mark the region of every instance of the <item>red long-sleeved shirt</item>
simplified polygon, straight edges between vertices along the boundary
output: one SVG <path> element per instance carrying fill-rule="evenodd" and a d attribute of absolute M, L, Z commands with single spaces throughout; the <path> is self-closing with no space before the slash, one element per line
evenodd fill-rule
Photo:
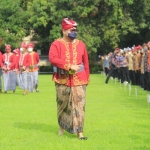
<path fill-rule="evenodd" d="M 16 64 L 16 69 L 19 70 L 20 70 L 20 67 L 24 67 L 22 68 L 27 69 L 29 67 L 30 63 L 29 54 L 27 53 L 23 53 L 25 54 L 20 53 L 19 58 L 18 64 Z"/>
<path fill-rule="evenodd" d="M 5 67 L 11 70 L 14 70 L 15 68 L 15 63 L 16 65 L 15 60 L 15 55 L 12 53 L 7 53 L 9 54 L 5 53 L 2 55 L 2 66 L 1 64 L 2 68 Z M 7 65 L 6 66 L 6 64 L 7 64 Z"/>
<path fill-rule="evenodd" d="M 68 75 L 62 74 L 60 77 L 60 74 L 56 72 L 54 72 L 52 80 L 60 84 L 64 84 L 69 86 L 80 85 L 88 84 L 89 82 L 89 68 L 88 55 L 85 44 L 81 41 L 76 39 L 75 41 L 71 43 L 65 42 L 61 39 L 58 39 L 52 43 L 49 50 L 49 59 L 52 64 L 58 68 L 69 71 L 71 65 L 78 65 L 83 64 L 84 68 L 83 70 L 72 75 Z"/>
<path fill-rule="evenodd" d="M 15 69 L 19 69 L 17 68 L 16 67 L 17 66 L 18 66 L 20 55 L 13 54 L 15 55 L 15 58 Z"/>
<path fill-rule="evenodd" d="M 29 66 L 34 66 L 33 69 L 29 70 L 32 71 L 37 71 L 38 70 L 38 66 L 36 65 L 39 63 L 40 57 L 39 59 L 39 54 L 38 53 L 33 51 L 34 52 L 29 53 Z"/>

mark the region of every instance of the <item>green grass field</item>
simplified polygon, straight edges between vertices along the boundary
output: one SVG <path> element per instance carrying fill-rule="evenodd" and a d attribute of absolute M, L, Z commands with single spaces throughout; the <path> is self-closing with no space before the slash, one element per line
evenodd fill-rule
<path fill-rule="evenodd" d="M 147 97 L 148 92 L 142 90 L 140 87 L 133 86 L 130 96 L 127 87 L 125 91 L 125 87 L 118 82 L 115 85 L 114 81 L 110 80 L 108 85 L 104 84 L 105 76 L 98 74 L 93 74 L 91 77 L 91 81 L 87 88 L 87 94 L 86 107 L 84 131 L 84 135 L 88 137 L 88 141 L 82 141 L 76 138 L 76 135 L 73 135 L 66 132 L 63 136 L 57 136 L 58 129 L 56 112 L 55 89 L 54 84 L 51 79 L 52 75 L 39 75 L 39 85 L 40 93 L 30 93 L 24 97 L 22 94 L 22 90 L 17 89 L 16 94 L 12 94 L 12 92 L 8 92 L 7 94 L 0 94 L 0 150 L 150 150 L 150 109 L 148 108 Z M 135 87 L 138 91 L 138 97 L 135 96 Z"/>

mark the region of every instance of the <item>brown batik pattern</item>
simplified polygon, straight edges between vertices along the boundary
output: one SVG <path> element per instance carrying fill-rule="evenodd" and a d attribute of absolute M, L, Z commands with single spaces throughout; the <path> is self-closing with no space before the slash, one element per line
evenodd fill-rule
<path fill-rule="evenodd" d="M 85 107 L 85 101 L 86 85 L 77 86 L 71 87 L 69 87 L 65 85 L 56 84 L 57 97 L 56 102 L 57 100 L 57 110 L 58 124 L 63 128 L 70 133 L 74 133 L 83 132 L 84 119 Z"/>

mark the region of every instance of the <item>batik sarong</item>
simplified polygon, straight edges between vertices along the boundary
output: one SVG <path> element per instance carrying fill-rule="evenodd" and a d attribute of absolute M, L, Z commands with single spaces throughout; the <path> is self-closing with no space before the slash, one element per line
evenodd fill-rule
<path fill-rule="evenodd" d="M 71 87 L 69 87 L 65 85 L 56 84 L 57 100 L 56 98 L 57 104 L 57 110 L 58 124 L 63 128 L 70 133 L 76 133 L 83 132 L 84 119 L 85 107 L 85 101 L 86 85 L 77 86 Z"/>
<path fill-rule="evenodd" d="M 21 72 L 23 73 L 19 73 L 19 85 L 21 89 L 26 90 L 27 90 L 27 77 L 28 73 L 26 72 Z M 29 84 L 29 83 L 28 82 L 28 84 Z"/>
<path fill-rule="evenodd" d="M 28 75 L 27 83 L 28 81 L 27 88 L 30 92 L 34 92 L 35 87 L 38 85 L 38 71 L 34 71 L 36 72 L 29 72 Z"/>
<path fill-rule="evenodd" d="M 14 71 L 10 71 L 8 72 L 3 72 L 4 86 L 4 91 L 16 90 L 16 73 Z"/>

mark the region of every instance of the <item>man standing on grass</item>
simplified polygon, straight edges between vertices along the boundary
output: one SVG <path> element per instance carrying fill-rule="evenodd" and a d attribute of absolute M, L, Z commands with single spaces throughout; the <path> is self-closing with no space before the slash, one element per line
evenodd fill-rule
<path fill-rule="evenodd" d="M 28 77 L 30 77 L 29 80 L 30 78 L 30 82 L 28 81 L 29 82 L 28 85 L 28 89 L 31 93 L 32 92 L 35 90 L 37 92 L 39 92 L 38 85 L 38 70 L 39 70 L 38 66 L 39 60 L 40 60 L 39 55 L 38 53 L 34 51 L 34 43 L 29 43 L 27 47 L 28 52 L 29 56 L 29 67 L 28 71 L 29 71 Z"/>
<path fill-rule="evenodd" d="M 20 54 L 20 50 L 18 48 L 13 50 L 13 54 L 15 55 L 15 66 L 17 66 L 19 62 Z M 15 70 L 14 70 L 16 74 L 16 86 L 19 86 L 19 76 L 18 71 L 15 67 Z"/>
<path fill-rule="evenodd" d="M 2 67 L 1 69 L 2 63 L 2 53 L 0 51 L 0 93 L 2 93 L 2 78 L 1 80 L 2 72 Z M 2 42 L 2 38 L 0 38 L 0 45 Z"/>
<path fill-rule="evenodd" d="M 27 51 L 27 44 L 23 43 L 22 43 L 20 47 L 20 52 L 19 61 L 16 67 L 16 70 L 18 70 L 19 78 L 19 84 L 20 88 L 24 90 L 23 96 L 24 95 L 28 94 L 27 93 L 27 86 L 28 72 L 28 68 L 30 63 L 29 60 L 29 55 Z"/>
<path fill-rule="evenodd" d="M 3 78 L 4 80 L 4 92 L 7 93 L 7 91 L 13 90 L 13 93 L 15 93 L 16 87 L 16 75 L 14 71 L 15 67 L 15 56 L 11 51 L 11 45 L 7 44 L 5 44 L 5 53 L 3 54 L 2 61 Z"/>
<path fill-rule="evenodd" d="M 62 20 L 62 29 L 63 37 L 56 40 L 51 44 L 49 52 L 49 59 L 52 64 L 53 64 L 54 68 L 53 81 L 55 82 L 57 97 L 57 109 L 58 123 L 60 127 L 58 135 L 62 135 L 64 133 L 64 129 L 70 133 L 76 133 L 78 138 L 82 140 L 88 140 L 86 139 L 88 138 L 83 136 L 83 131 L 84 119 L 85 107 L 86 87 L 89 82 L 89 67 L 88 56 L 85 44 L 81 41 L 77 39 L 76 40 L 77 30 L 77 23 L 74 21 L 67 18 L 66 18 Z"/>
<path fill-rule="evenodd" d="M 2 71 L 1 67 L 2 63 L 2 53 L 0 51 L 0 93 L 2 93 L 2 79 L 1 81 Z"/>

